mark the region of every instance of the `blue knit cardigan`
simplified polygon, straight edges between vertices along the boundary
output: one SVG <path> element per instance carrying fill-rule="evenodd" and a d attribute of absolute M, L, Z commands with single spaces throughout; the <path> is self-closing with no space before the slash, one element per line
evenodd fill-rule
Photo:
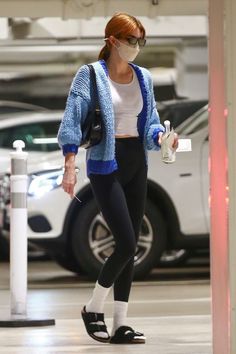
<path fill-rule="evenodd" d="M 110 174 L 118 168 L 115 156 L 115 143 L 114 114 L 111 94 L 108 79 L 108 71 L 106 63 L 103 59 L 92 64 L 96 73 L 98 96 L 104 124 L 104 132 L 102 142 L 88 149 L 86 154 L 87 168 L 87 175 L 92 174 Z M 73 80 L 69 93 L 63 118 L 58 133 L 58 142 L 63 151 L 64 156 L 69 152 L 77 154 L 82 135 L 81 130 L 81 123 L 83 123 L 93 103 L 93 95 L 88 66 L 84 65 L 78 71 Z M 143 107 L 137 119 L 137 126 L 139 137 L 143 143 L 147 162 L 147 150 L 159 150 L 158 137 L 158 132 L 164 132 L 164 128 L 160 123 L 153 92 L 153 85 L 150 72 L 146 69 L 130 63 L 135 71 L 139 82 L 143 99 Z"/>

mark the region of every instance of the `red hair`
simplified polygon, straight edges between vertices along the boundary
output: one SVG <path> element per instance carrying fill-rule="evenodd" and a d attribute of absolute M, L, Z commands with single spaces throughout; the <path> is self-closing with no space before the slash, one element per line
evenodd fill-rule
<path fill-rule="evenodd" d="M 140 30 L 142 38 L 144 38 L 146 33 L 145 29 L 139 20 L 133 16 L 130 15 L 126 13 L 116 13 L 109 21 L 106 26 L 105 31 L 105 38 L 107 38 L 112 35 L 113 36 L 117 38 L 125 38 L 131 34 L 132 32 L 138 28 Z M 106 43 L 100 52 L 98 57 L 99 61 L 101 59 L 107 60 L 110 54 L 110 47 L 109 43 L 106 42 Z"/>

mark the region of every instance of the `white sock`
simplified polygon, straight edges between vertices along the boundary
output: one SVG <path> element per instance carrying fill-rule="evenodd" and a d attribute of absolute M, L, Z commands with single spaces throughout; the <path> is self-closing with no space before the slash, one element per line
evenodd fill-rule
<path fill-rule="evenodd" d="M 119 301 L 115 301 L 114 303 L 113 318 L 113 326 L 111 335 L 113 336 L 114 335 L 116 330 L 121 326 L 122 326 L 126 325 L 126 321 L 128 308 L 128 302 Z"/>
<path fill-rule="evenodd" d="M 105 300 L 111 288 L 106 288 L 102 286 L 97 282 L 96 281 L 95 287 L 93 291 L 93 294 L 86 306 L 86 311 L 89 312 L 103 313 L 104 306 Z"/>
<path fill-rule="evenodd" d="M 88 312 L 103 313 L 104 306 L 105 300 L 111 288 L 106 288 L 102 286 L 97 282 L 96 282 L 92 297 L 89 301 L 85 307 L 87 313 Z M 94 335 L 104 338 L 108 338 L 108 334 L 104 332 L 95 332 Z M 95 323 L 103 325 L 104 323 L 100 321 L 98 321 Z"/>

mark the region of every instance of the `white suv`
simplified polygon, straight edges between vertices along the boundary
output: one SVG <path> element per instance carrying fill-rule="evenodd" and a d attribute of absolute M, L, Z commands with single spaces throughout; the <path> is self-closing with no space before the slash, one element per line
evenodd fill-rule
<path fill-rule="evenodd" d="M 44 248 L 65 268 L 75 272 L 85 272 L 92 278 L 96 278 L 102 263 L 112 252 L 114 245 L 113 236 L 97 208 L 86 173 L 85 160 L 85 150 L 80 149 L 77 158 L 77 164 L 79 168 L 78 181 L 76 188 L 76 195 L 81 201 L 75 198 L 71 199 L 60 187 L 63 173 L 63 157 L 61 152 L 55 144 L 55 132 L 58 128 L 61 113 L 46 113 L 44 120 L 42 115 L 41 123 L 55 128 L 54 133 L 48 136 L 41 136 L 31 133 L 27 149 L 40 150 L 38 156 L 30 154 L 30 160 L 28 164 L 29 179 L 28 200 L 28 239 Z M 167 165 L 162 163 L 160 153 L 156 152 L 149 152 L 148 190 L 146 208 L 135 258 L 135 272 L 136 278 L 143 278 L 160 260 L 163 251 L 171 249 L 208 247 L 209 239 L 208 175 L 208 109 L 204 107 L 183 123 L 176 129 L 181 137 L 187 137 L 192 139 L 192 151 L 185 153 L 177 153 L 177 161 L 173 164 Z M 9 225 L 9 186 L 8 175 L 2 176 L 0 194 L 2 206 L 1 212 L 2 228 L 4 233 L 8 235 Z M 0 144 L 1 140 L 2 128 L 0 124 Z M 16 134 L 13 139 L 22 137 Z M 31 124 L 36 122 L 32 117 Z"/>

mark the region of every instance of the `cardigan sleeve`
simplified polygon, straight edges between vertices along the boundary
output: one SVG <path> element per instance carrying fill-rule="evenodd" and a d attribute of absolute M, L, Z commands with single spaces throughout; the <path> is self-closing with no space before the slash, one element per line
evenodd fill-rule
<path fill-rule="evenodd" d="M 89 108 L 89 81 L 87 75 L 87 81 L 83 79 L 86 74 L 82 66 L 82 70 L 79 71 L 75 77 L 72 83 L 70 91 L 67 99 L 66 106 L 62 120 L 59 129 L 57 138 L 59 145 L 62 148 L 64 156 L 65 155 L 70 152 L 77 154 L 78 150 L 81 140 L 82 136 L 81 127 L 81 122 L 83 123 L 87 115 Z"/>
<path fill-rule="evenodd" d="M 160 149 L 160 145 L 158 143 L 158 134 L 161 132 L 165 132 L 165 128 L 160 124 L 160 120 L 156 105 L 153 89 L 153 83 L 151 78 L 149 75 L 149 80 L 151 100 L 151 113 L 149 118 L 149 122 L 148 126 L 146 130 L 146 137 L 145 135 L 147 149 L 150 150 L 158 150 Z"/>

